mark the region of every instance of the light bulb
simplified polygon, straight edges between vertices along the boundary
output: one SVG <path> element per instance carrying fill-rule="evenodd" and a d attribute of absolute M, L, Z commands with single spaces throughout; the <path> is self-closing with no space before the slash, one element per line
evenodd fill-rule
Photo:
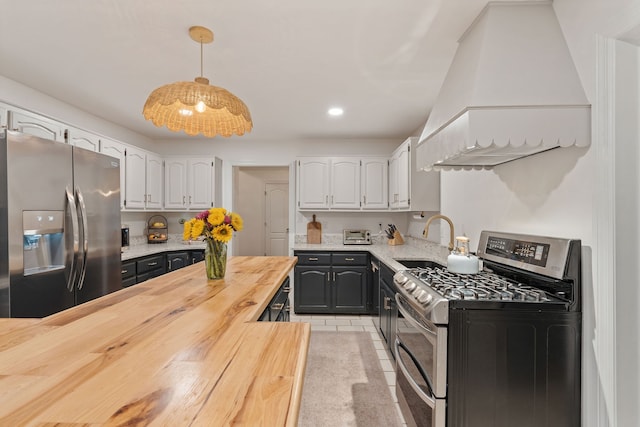
<path fill-rule="evenodd" d="M 206 110 L 206 106 L 203 101 L 199 101 L 196 105 L 194 109 L 200 113 L 204 112 Z"/>

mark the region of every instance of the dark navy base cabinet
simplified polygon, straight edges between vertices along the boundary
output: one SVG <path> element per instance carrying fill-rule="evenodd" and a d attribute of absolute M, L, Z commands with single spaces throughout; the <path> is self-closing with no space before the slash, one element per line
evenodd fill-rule
<path fill-rule="evenodd" d="M 295 268 L 294 283 L 294 312 L 299 313 L 323 313 L 360 314 L 370 312 L 372 304 L 370 292 L 368 253 L 360 252 L 323 252 L 303 251 L 294 253 L 298 258 L 298 262 Z"/>

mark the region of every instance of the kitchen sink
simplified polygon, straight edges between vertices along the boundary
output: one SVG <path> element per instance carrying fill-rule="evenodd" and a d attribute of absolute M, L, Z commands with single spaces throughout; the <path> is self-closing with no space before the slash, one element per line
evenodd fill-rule
<path fill-rule="evenodd" d="M 399 263 L 408 268 L 428 268 L 443 267 L 442 265 L 436 262 L 427 260 L 412 260 L 398 259 L 394 260 Z"/>

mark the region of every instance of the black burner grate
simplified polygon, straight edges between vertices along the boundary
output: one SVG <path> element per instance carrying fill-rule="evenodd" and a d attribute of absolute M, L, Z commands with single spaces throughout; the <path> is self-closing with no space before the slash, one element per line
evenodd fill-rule
<path fill-rule="evenodd" d="M 551 297 L 544 291 L 528 285 L 485 271 L 472 275 L 462 275 L 450 272 L 443 268 L 428 268 L 415 268 L 410 270 L 411 275 L 433 288 L 444 297 L 454 300 L 471 300 L 544 302 L 551 301 Z"/>

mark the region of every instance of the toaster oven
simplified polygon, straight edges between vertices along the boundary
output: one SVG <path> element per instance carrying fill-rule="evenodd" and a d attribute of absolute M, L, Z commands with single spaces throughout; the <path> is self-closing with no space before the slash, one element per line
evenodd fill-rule
<path fill-rule="evenodd" d="M 371 245 L 371 233 L 367 230 L 344 230 L 343 235 L 343 245 Z"/>

